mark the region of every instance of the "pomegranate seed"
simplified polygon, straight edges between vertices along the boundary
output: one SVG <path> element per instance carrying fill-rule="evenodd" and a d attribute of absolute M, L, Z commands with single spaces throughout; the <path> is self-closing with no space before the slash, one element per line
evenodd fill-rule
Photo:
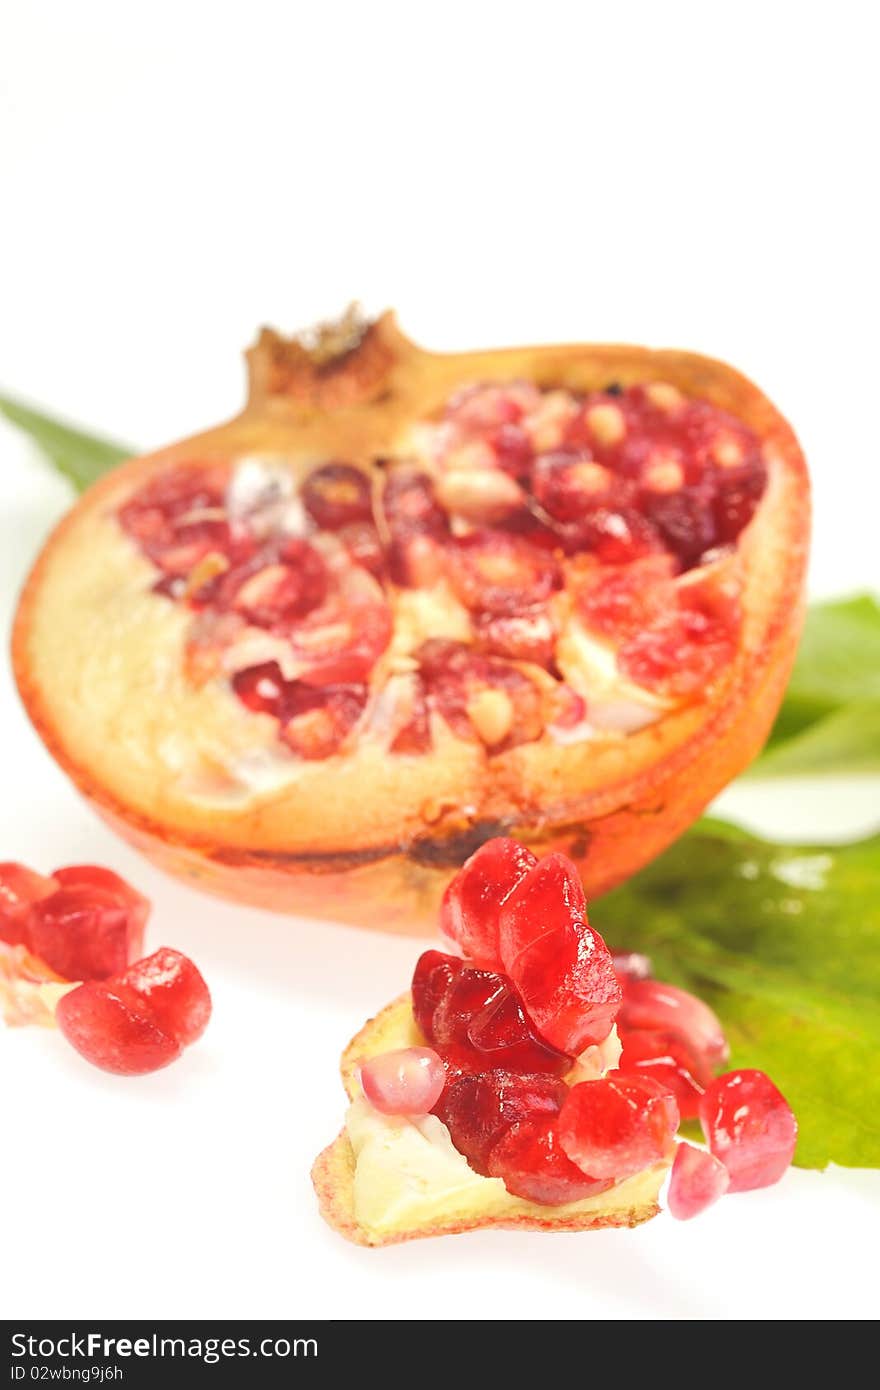
<path fill-rule="evenodd" d="M 643 1030 L 628 1031 L 621 1026 L 619 1035 L 622 1049 L 619 1065 L 620 1072 L 649 1075 L 668 1088 L 676 1097 L 681 1119 L 696 1119 L 699 1113 L 699 1106 L 705 1087 L 712 1080 L 712 1072 L 693 1056 L 679 1038 L 667 1032 Z"/>
<path fill-rule="evenodd" d="M 724 544 L 734 541 L 752 518 L 766 486 L 767 475 L 765 466 L 759 457 L 754 457 L 740 468 L 725 470 L 717 479 L 713 511 L 717 543 Z"/>
<path fill-rule="evenodd" d="M 688 1220 L 700 1214 L 725 1194 L 729 1186 L 729 1175 L 723 1164 L 711 1153 L 680 1141 L 676 1147 L 676 1152 L 672 1167 L 667 1203 L 670 1214 L 677 1220 Z"/>
<path fill-rule="evenodd" d="M 429 1113 L 437 1103 L 446 1084 L 446 1071 L 442 1061 L 436 1052 L 427 1048 L 412 1047 L 385 1053 L 372 1058 L 361 1066 L 360 1079 L 367 1100 L 380 1112 L 391 1115 L 421 1115 Z"/>
<path fill-rule="evenodd" d="M 377 660 L 391 639 L 393 624 L 390 610 L 374 580 L 362 570 L 355 570 L 347 578 L 348 586 L 331 595 L 325 603 L 305 616 L 286 634 L 299 680 L 314 686 L 358 684 L 367 680 Z M 356 576 L 363 576 L 363 586 Z"/>
<path fill-rule="evenodd" d="M 121 1075 L 136 1075 L 155 1071 L 175 1060 L 189 1043 L 201 1035 L 210 1016 L 211 1004 L 206 984 L 190 960 L 165 947 L 120 976 L 105 982 L 88 981 L 62 997 L 56 1009 L 56 1021 L 64 1037 L 85 1059 L 101 1069 Z"/>
<path fill-rule="evenodd" d="M 433 1041 L 433 1022 L 436 1009 L 464 968 L 464 963 L 461 959 L 430 949 L 422 954 L 416 964 L 411 987 L 414 1018 L 423 1035 Z"/>
<path fill-rule="evenodd" d="M 695 564 L 703 553 L 711 549 L 717 542 L 711 490 L 704 487 L 685 487 L 674 492 L 664 493 L 649 490 L 644 494 L 643 505 L 650 520 L 659 531 L 668 548 L 679 558 L 686 567 Z"/>
<path fill-rule="evenodd" d="M 148 904 L 125 885 L 125 891 L 93 881 L 70 879 L 54 893 L 33 906 L 28 936 L 29 949 L 66 980 L 103 980 L 121 974 L 131 959 L 140 953 Z M 87 871 L 61 870 L 62 875 Z"/>
<path fill-rule="evenodd" d="M 542 1036 L 560 1050 L 574 1056 L 591 1044 L 601 1042 L 608 1034 L 620 1007 L 621 994 L 611 957 L 601 937 L 588 924 L 582 886 L 575 867 L 564 855 L 555 853 L 540 861 L 510 894 L 502 907 L 499 929 L 499 945 L 502 964 L 521 996 L 529 1016 Z"/>
<path fill-rule="evenodd" d="M 575 605 L 578 616 L 590 631 L 616 641 L 632 637 L 663 617 L 675 603 L 675 593 L 671 578 L 671 562 L 668 556 L 650 556 L 621 570 L 611 569 L 588 573 L 586 582 L 578 586 L 575 593 Z"/>
<path fill-rule="evenodd" d="M 280 711 L 281 703 L 287 684 L 277 663 L 268 662 L 257 666 L 244 669 L 236 673 L 232 678 L 232 687 L 239 699 L 252 711 L 266 713 L 277 717 Z"/>
<path fill-rule="evenodd" d="M 792 1162 L 797 1138 L 797 1121 L 785 1098 L 765 1073 L 758 1070 L 747 1069 L 727 1073 L 710 1083 L 700 1105 L 700 1121 L 711 1151 L 724 1165 L 730 1177 L 729 1192 L 739 1192 L 771 1185 L 779 1180 Z"/>
<path fill-rule="evenodd" d="M 486 1161 L 487 1175 L 502 1178 L 507 1190 L 514 1195 L 544 1205 L 561 1205 L 601 1193 L 611 1186 L 610 1180 L 601 1180 L 588 1176 L 569 1159 L 561 1147 L 554 1118 L 521 1122 L 511 1126 L 493 1146 Z"/>
<path fill-rule="evenodd" d="M 522 539 L 499 531 L 478 531 L 459 539 L 450 551 L 451 581 L 461 601 L 472 610 L 497 614 L 511 614 L 527 610 L 544 601 L 560 583 L 560 574 L 555 559 Z"/>
<path fill-rule="evenodd" d="M 525 846 L 510 838 L 498 837 L 487 842 L 468 859 L 446 888 L 440 912 L 440 926 L 443 933 L 457 943 L 463 953 L 477 964 L 498 970 L 501 965 L 498 950 L 498 933 L 501 908 L 513 890 L 538 862 L 534 854 Z"/>
<path fill-rule="evenodd" d="M 532 1075 L 496 1070 L 480 1074 L 462 1076 L 448 1083 L 433 1111 L 448 1128 L 454 1145 L 477 1172 L 486 1175 L 490 1153 L 504 1133 L 517 1123 L 555 1117 L 559 1112 L 568 1091 L 564 1081 L 542 1074 Z"/>
<path fill-rule="evenodd" d="M 362 567 L 378 579 L 383 579 L 385 571 L 385 557 L 380 538 L 375 526 L 369 522 L 354 522 L 341 527 L 337 533 L 338 539 L 344 546 L 353 563 Z"/>
<path fill-rule="evenodd" d="M 17 862 L 0 862 L 0 940 L 11 945 L 26 944 L 28 937 L 28 926 L 32 904 L 53 894 L 59 886 L 54 879 L 39 874 Z"/>
<path fill-rule="evenodd" d="M 361 470 L 349 464 L 333 462 L 318 467 L 308 474 L 301 487 L 301 497 L 306 510 L 320 528 L 335 531 L 352 523 L 372 520 L 372 507 L 370 481 Z"/>
<path fill-rule="evenodd" d="M 286 687 L 279 712 L 282 739 L 293 751 L 306 760 L 323 760 L 338 751 L 362 715 L 367 699 L 367 687 L 361 685 L 327 686 L 321 690 L 300 682 L 293 682 Z"/>
<path fill-rule="evenodd" d="M 446 406 L 444 417 L 464 431 L 471 433 L 480 433 L 518 422 L 526 412 L 540 402 L 540 394 L 535 387 L 528 383 L 512 383 L 505 385 L 476 384 L 465 388 L 452 397 Z"/>
<path fill-rule="evenodd" d="M 63 887 L 93 888 L 113 894 L 130 912 L 132 937 L 131 946 L 133 952 L 139 952 L 142 946 L 143 932 L 151 910 L 151 903 L 119 875 L 105 867 L 92 865 L 76 865 L 59 868 L 53 871 L 53 879 Z"/>
<path fill-rule="evenodd" d="M 711 1071 L 726 1061 L 730 1052 L 720 1022 L 708 1005 L 690 993 L 673 985 L 650 979 L 626 980 L 619 1020 L 621 1028 L 628 1030 L 648 1030 L 665 1032 L 682 1041 L 702 1070 Z"/>
<path fill-rule="evenodd" d="M 499 467 L 512 476 L 521 479 L 527 474 L 532 463 L 533 453 L 531 441 L 527 431 L 514 422 L 501 425 L 488 435 L 487 439 L 494 452 Z"/>
<path fill-rule="evenodd" d="M 588 509 L 595 508 L 596 503 L 609 495 L 615 478 L 610 470 L 592 460 L 586 451 L 561 450 L 551 453 L 539 455 L 532 470 L 532 487 L 537 500 L 548 514 L 558 521 L 579 521 Z"/>
<path fill-rule="evenodd" d="M 558 1121 L 558 1131 L 563 1150 L 579 1168 L 597 1178 L 620 1180 L 663 1160 L 670 1154 L 679 1119 L 675 1097 L 660 1083 L 647 1076 L 629 1076 L 613 1073 L 602 1078 L 581 1083 L 568 1090 Z"/>
<path fill-rule="evenodd" d="M 475 637 L 481 649 L 490 654 L 533 663 L 548 668 L 554 660 L 557 629 L 551 616 L 545 608 L 537 607 L 518 614 L 500 615 L 481 613 L 473 615 L 473 628 Z"/>
<path fill-rule="evenodd" d="M 274 547 L 228 573 L 223 577 L 214 602 L 217 607 L 230 607 L 254 625 L 274 629 L 283 628 L 317 608 L 327 597 L 329 580 L 326 567 L 320 554 L 306 541 L 291 539 L 279 549 Z"/>

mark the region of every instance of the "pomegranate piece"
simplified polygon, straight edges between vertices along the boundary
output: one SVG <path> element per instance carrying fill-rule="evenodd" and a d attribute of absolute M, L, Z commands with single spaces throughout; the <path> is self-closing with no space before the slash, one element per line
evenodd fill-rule
<path fill-rule="evenodd" d="M 729 1185 L 729 1174 L 722 1163 L 711 1153 L 680 1141 L 676 1147 L 676 1152 L 672 1167 L 667 1203 L 670 1214 L 677 1220 L 688 1220 L 700 1214 L 727 1192 Z"/>
<path fill-rule="evenodd" d="M 622 1050 L 619 1065 L 620 1072 L 650 1075 L 665 1086 L 676 1096 L 681 1120 L 698 1118 L 700 1101 L 706 1087 L 712 1079 L 712 1073 L 699 1058 L 693 1056 L 681 1040 L 673 1034 L 654 1030 L 627 1030 L 621 1027 L 619 1033 Z"/>
<path fill-rule="evenodd" d="M 331 462 L 314 469 L 305 479 L 301 488 L 301 498 L 306 510 L 320 528 L 337 532 L 351 523 L 372 522 L 372 499 L 369 479 L 360 469 L 345 463 Z"/>
<path fill-rule="evenodd" d="M 418 961 L 412 982 L 413 1009 L 416 1020 L 425 1035 L 445 1056 L 447 1048 L 468 1049 L 482 1057 L 482 1068 L 499 1067 L 513 1071 L 563 1073 L 571 1068 L 572 1058 L 544 1041 L 535 1031 L 514 988 L 503 975 L 469 966 L 459 958 L 428 951 Z"/>
<path fill-rule="evenodd" d="M 589 926 L 582 886 L 574 865 L 562 854 L 554 853 L 541 860 L 511 892 L 501 910 L 499 925 L 499 951 L 505 970 L 522 998 L 527 1013 L 542 1037 L 573 1057 L 590 1044 L 598 1044 L 607 1036 L 620 1008 L 621 992 L 611 957 L 601 937 Z"/>
<path fill-rule="evenodd" d="M 330 685 L 320 689 L 301 682 L 290 682 L 285 688 L 278 713 L 281 724 L 281 738 L 293 751 L 306 760 L 322 760 L 338 752 L 363 713 L 368 693 L 365 685 Z"/>
<path fill-rule="evenodd" d="M 558 1121 L 558 1133 L 563 1150 L 580 1169 L 599 1179 L 621 1180 L 665 1159 L 671 1152 L 680 1117 L 675 1098 L 663 1085 L 649 1077 L 612 1073 L 602 1078 L 581 1083 L 568 1090 Z"/>
<path fill-rule="evenodd" d="M 712 1082 L 702 1099 L 699 1112 L 702 1128 L 712 1153 L 726 1168 L 730 1178 L 729 1191 L 733 1193 L 769 1186 L 778 1181 L 792 1162 L 797 1138 L 797 1121 L 785 1098 L 766 1074 L 758 1070 L 746 1069 L 726 1073 Z"/>
<path fill-rule="evenodd" d="M 468 859 L 447 887 L 442 902 L 440 916 L 441 931 L 458 945 L 463 954 L 479 965 L 496 970 L 501 968 L 498 944 L 499 923 L 501 908 L 513 890 L 538 862 L 536 856 L 525 846 L 512 838 L 498 837 L 486 842 Z"/>
<path fill-rule="evenodd" d="M 53 894 L 59 886 L 53 878 L 43 876 L 16 862 L 0 862 L 0 940 L 10 945 L 26 944 L 28 937 L 28 927 L 32 905 Z"/>
<path fill-rule="evenodd" d="M 466 1157 L 474 1171 L 487 1175 L 491 1150 L 514 1124 L 556 1117 L 559 1113 L 568 1090 L 564 1082 L 545 1074 L 532 1075 L 499 1070 L 464 1076 L 448 1082 L 433 1112 L 447 1125 L 454 1146 Z"/>
<path fill-rule="evenodd" d="M 474 611 L 496 614 L 514 614 L 541 604 L 561 583 L 559 567 L 553 557 L 521 538 L 498 531 L 476 531 L 458 539 L 449 550 L 451 582 L 461 602 Z"/>
<path fill-rule="evenodd" d="M 144 926 L 149 912 L 149 903 L 112 871 L 91 866 L 79 866 L 57 871 L 58 890 L 33 905 L 28 932 L 28 948 L 66 980 L 104 980 L 121 973 L 142 948 Z"/>
<path fill-rule="evenodd" d="M 187 1045 L 202 1034 L 210 1016 L 211 1003 L 206 984 L 194 965 L 180 953 L 164 948 L 118 977 L 104 982 L 88 981 L 62 997 L 56 1009 L 56 1022 L 65 1039 L 87 1060 L 103 1070 L 122 1075 L 136 1075 L 155 1071 L 175 1060 Z"/>
<path fill-rule="evenodd" d="M 568 1158 L 561 1146 L 554 1117 L 536 1121 L 518 1122 L 511 1126 L 493 1146 L 486 1161 L 486 1171 L 489 1176 L 502 1178 L 507 1190 L 514 1195 L 544 1205 L 561 1205 L 601 1193 L 612 1185 L 610 1180 L 597 1179 L 587 1175 Z"/>
<path fill-rule="evenodd" d="M 412 1047 L 388 1052 L 371 1058 L 360 1067 L 360 1081 L 367 1100 L 382 1113 L 392 1115 L 423 1115 L 429 1113 L 438 1102 L 446 1084 L 447 1074 L 442 1061 L 437 1053 L 427 1048 Z"/>
<path fill-rule="evenodd" d="M 710 1073 L 728 1059 L 729 1051 L 720 1021 L 708 1005 L 694 995 L 673 985 L 650 979 L 626 979 L 619 1019 L 620 1028 L 628 1031 L 643 1030 L 663 1032 L 681 1041 L 695 1061 L 701 1073 Z"/>

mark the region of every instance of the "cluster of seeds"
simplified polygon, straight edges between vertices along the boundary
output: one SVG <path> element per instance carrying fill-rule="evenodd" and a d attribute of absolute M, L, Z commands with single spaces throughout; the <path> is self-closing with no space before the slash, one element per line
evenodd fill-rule
<path fill-rule="evenodd" d="M 688 399 L 666 382 L 580 394 L 514 383 L 471 386 L 450 400 L 441 419 L 417 425 L 397 455 L 362 468 L 341 460 L 322 463 L 297 485 L 283 462 L 193 463 L 154 473 L 118 510 L 118 521 L 158 571 L 155 590 L 194 611 L 188 661 L 194 681 L 221 673 L 247 708 L 276 719 L 281 742 L 302 759 L 323 759 L 350 746 L 383 685 L 389 752 L 408 757 L 430 750 L 434 714 L 456 735 L 498 753 L 552 731 L 590 728 L 590 690 L 567 659 L 561 637 L 573 626 L 609 650 L 621 678 L 670 702 L 696 697 L 721 673 L 735 651 L 739 619 L 737 591 L 723 565 L 759 503 L 767 478 L 758 439 L 744 424 L 706 401 Z M 459 615 L 468 636 L 453 640 L 420 635 L 403 652 L 393 643 L 402 591 L 435 588 Z"/>
<path fill-rule="evenodd" d="M 719 1072 L 729 1054 L 719 1020 L 703 1002 L 681 989 L 654 980 L 644 956 L 611 956 L 602 938 L 590 927 L 576 868 L 560 853 L 538 861 L 527 848 L 508 838 L 489 841 L 463 867 L 445 894 L 440 925 L 463 955 L 426 951 L 418 961 L 412 983 L 413 1016 L 429 1046 L 380 1055 L 363 1064 L 361 1078 L 366 1097 L 382 1112 L 408 1115 L 431 1112 L 445 1123 L 455 1146 L 479 1174 L 501 1178 L 511 1194 L 551 1206 L 581 1200 L 674 1155 L 669 1208 L 677 1218 L 694 1216 L 722 1194 L 765 1186 L 778 1180 L 793 1158 L 797 1129 L 791 1109 L 769 1078 L 759 1071 Z M 709 1150 L 675 1141 L 680 1120 L 700 1119 Z"/>

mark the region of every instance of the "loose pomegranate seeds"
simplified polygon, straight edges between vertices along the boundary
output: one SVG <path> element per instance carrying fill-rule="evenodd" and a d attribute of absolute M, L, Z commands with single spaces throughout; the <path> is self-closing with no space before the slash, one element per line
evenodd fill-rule
<path fill-rule="evenodd" d="M 588 924 L 582 885 L 573 864 L 562 854 L 553 854 L 540 861 L 516 887 L 502 906 L 499 929 L 500 958 L 540 1035 L 562 1051 L 575 1055 L 591 1044 L 602 1042 L 609 1032 L 620 1007 L 621 993 L 610 955 L 601 937 Z"/>
<path fill-rule="evenodd" d="M 448 1083 L 433 1111 L 448 1128 L 454 1145 L 477 1172 L 486 1175 L 491 1151 L 506 1131 L 521 1121 L 533 1121 L 557 1116 L 568 1092 L 565 1082 L 543 1074 L 532 1075 L 498 1070 L 463 1076 Z"/>
<path fill-rule="evenodd" d="M 29 921 L 33 904 L 53 894 L 59 886 L 55 880 L 39 874 L 17 862 L 0 862 L 0 940 L 10 945 L 26 944 Z"/>
<path fill-rule="evenodd" d="M 538 862 L 536 857 L 527 847 L 510 838 L 498 837 L 487 842 L 470 857 L 448 885 L 442 903 L 440 917 L 441 931 L 458 945 L 464 955 L 490 969 L 501 969 L 498 942 L 500 911 L 512 891 Z"/>
<path fill-rule="evenodd" d="M 361 1066 L 360 1073 L 361 1086 L 368 1101 L 382 1113 L 392 1115 L 423 1115 L 429 1113 L 437 1103 L 446 1084 L 446 1071 L 439 1055 L 431 1049 L 413 1047 L 384 1053 L 370 1059 Z"/>
<path fill-rule="evenodd" d="M 669 1212 L 677 1220 L 688 1220 L 700 1214 L 725 1194 L 729 1187 L 729 1175 L 723 1164 L 710 1153 L 680 1141 L 676 1147 L 667 1200 Z"/>
<path fill-rule="evenodd" d="M 106 1071 L 124 1075 L 144 1074 L 168 1065 L 203 1032 L 212 1011 L 208 989 L 193 963 L 177 952 L 164 948 L 119 976 L 105 982 L 88 981 L 62 997 L 56 1009 L 56 1020 L 63 1035 L 86 1060 Z"/>
<path fill-rule="evenodd" d="M 710 1071 L 726 1062 L 729 1051 L 720 1021 L 708 1005 L 693 995 L 673 985 L 650 979 L 626 979 L 618 1023 L 626 1031 L 645 1030 L 665 1032 L 681 1040 L 702 1071 Z"/>
<path fill-rule="evenodd" d="M 580 1083 L 568 1090 L 558 1121 L 558 1132 L 563 1151 L 584 1172 L 601 1179 L 621 1180 L 667 1158 L 671 1151 L 679 1120 L 677 1104 L 671 1092 L 650 1077 L 612 1073 L 600 1079 Z"/>
<path fill-rule="evenodd" d="M 712 1080 L 712 1073 L 687 1048 L 675 1034 L 651 1030 L 627 1030 L 621 1027 L 619 1033 L 622 1050 L 619 1065 L 620 1072 L 649 1075 L 667 1087 L 676 1096 L 681 1120 L 698 1118 L 700 1103 L 705 1087 Z"/>
<path fill-rule="evenodd" d="M 729 1192 L 740 1192 L 771 1185 L 779 1180 L 792 1162 L 797 1138 L 797 1121 L 782 1093 L 764 1073 L 758 1070 L 747 1069 L 727 1073 L 710 1083 L 700 1105 L 700 1121 L 711 1151 L 724 1165 L 730 1177 Z"/>
<path fill-rule="evenodd" d="M 587 1175 L 568 1158 L 561 1146 L 554 1118 L 540 1120 L 524 1121 L 513 1124 L 491 1148 L 486 1163 L 486 1171 L 489 1176 L 501 1178 L 510 1194 L 545 1205 L 561 1205 L 601 1193 L 612 1185 L 610 1180 L 597 1179 Z"/>
<path fill-rule="evenodd" d="M 148 908 L 143 899 L 132 900 L 127 892 L 99 884 L 73 881 L 60 886 L 56 892 L 33 905 L 27 937 L 28 948 L 62 977 L 69 980 L 101 980 L 120 974 L 142 949 L 144 922 Z"/>

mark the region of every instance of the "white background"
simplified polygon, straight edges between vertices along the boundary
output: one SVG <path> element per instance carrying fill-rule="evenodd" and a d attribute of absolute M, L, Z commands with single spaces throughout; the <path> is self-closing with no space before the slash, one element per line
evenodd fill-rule
<path fill-rule="evenodd" d="M 372 311 L 393 303 L 411 335 L 436 348 L 593 337 L 692 347 L 730 359 L 757 379 L 796 425 L 813 466 L 818 513 L 811 589 L 824 595 L 876 582 L 878 221 L 875 201 L 877 105 L 870 4 L 457 4 L 149 4 L 32 2 L 6 7 L 0 31 L 0 388 L 146 448 L 233 413 L 242 398 L 241 350 L 264 320 L 291 331 L 360 297 Z M 92 859 L 127 873 L 156 903 L 150 940 L 191 951 L 212 984 L 217 1011 L 206 1040 L 166 1074 L 125 1082 L 86 1068 L 52 1033 L 29 1030 L 0 1034 L 1 1136 L 0 1313 L 10 1316 L 832 1318 L 874 1314 L 874 1255 L 880 1234 L 880 1183 L 877 1174 L 792 1172 L 778 1189 L 729 1200 L 690 1226 L 661 1218 L 638 1231 L 569 1237 L 484 1233 L 370 1253 L 347 1246 L 318 1219 L 307 1170 L 342 1118 L 336 1054 L 363 1019 L 407 982 L 414 943 L 222 905 L 164 879 L 97 824 L 31 733 L 4 672 L 0 858 L 22 858 L 41 868 Z M 0 431 L 0 583 L 6 613 L 30 559 L 69 495 L 10 429 Z M 870 827 L 878 785 L 864 781 L 829 788 L 734 788 L 722 807 L 782 836 L 848 834 Z"/>

